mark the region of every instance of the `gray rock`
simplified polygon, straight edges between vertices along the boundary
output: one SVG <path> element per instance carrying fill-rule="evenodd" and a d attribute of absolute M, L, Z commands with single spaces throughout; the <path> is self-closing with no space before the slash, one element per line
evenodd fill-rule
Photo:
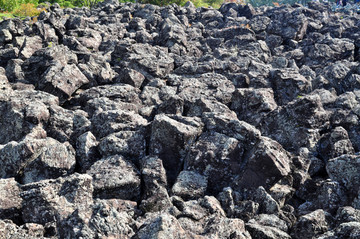
<path fill-rule="evenodd" d="M 78 89 L 85 84 L 89 83 L 89 81 L 82 73 L 75 64 L 68 65 L 62 66 L 61 64 L 57 64 L 50 67 L 45 71 L 41 77 L 41 79 L 38 83 L 38 89 L 48 92 L 59 97 L 60 103 L 62 103 L 71 97 L 74 92 Z M 71 81 L 68 80 L 71 79 Z"/>
<path fill-rule="evenodd" d="M 301 216 L 297 221 L 292 229 L 292 233 L 291 234 L 293 238 L 313 238 L 329 230 L 330 226 L 331 215 L 323 210 L 322 209 L 318 209 L 318 210 L 312 212 L 308 214 Z"/>
<path fill-rule="evenodd" d="M 272 79 L 275 93 L 276 97 L 275 98 L 279 105 L 284 105 L 299 97 L 303 96 L 302 95 L 310 93 L 312 88 L 311 86 L 311 82 L 301 75 L 296 71 L 292 69 L 283 69 L 281 70 L 275 70 L 272 74 Z"/>
<path fill-rule="evenodd" d="M 113 133 L 121 131 L 135 131 L 148 125 L 148 121 L 140 115 L 130 111 L 118 110 L 110 110 L 106 111 L 98 110 L 91 119 L 92 126 L 94 135 L 100 138 L 102 138 Z"/>
<path fill-rule="evenodd" d="M 18 177 L 22 183 L 27 183 L 34 182 L 46 179 L 55 178 L 66 175 L 74 171 L 75 163 L 75 153 L 73 148 L 67 143 L 62 144 L 52 138 L 36 139 L 30 138 L 18 143 L 13 141 L 1 147 L 0 153 L 1 163 L 1 177 Z"/>
<path fill-rule="evenodd" d="M 13 59 L 15 59 L 19 57 L 19 49 L 16 47 L 11 46 L 5 49 L 1 49 L 0 52 L 1 56 L 0 57 L 0 65 L 4 67 L 7 65 L 7 62 Z"/>
<path fill-rule="evenodd" d="M 84 111 L 80 110 L 76 110 L 72 111 L 71 110 L 67 110 L 59 106 L 49 106 L 50 115 L 49 122 L 46 128 L 48 135 L 60 141 L 60 142 L 64 142 L 68 141 L 74 143 L 77 138 L 91 128 L 91 123 L 88 119 L 88 115 Z"/>
<path fill-rule="evenodd" d="M 145 80 L 145 76 L 139 72 L 135 70 L 131 69 L 122 69 L 122 70 L 119 75 L 119 76 L 116 80 L 116 82 L 127 84 L 131 85 L 137 88 L 139 88 L 141 87 L 144 80 Z"/>
<path fill-rule="evenodd" d="M 93 203 L 92 192 L 93 194 L 92 180 L 91 176 L 84 174 L 83 175 L 75 173 L 73 175 L 56 179 L 44 180 L 43 181 L 29 184 L 23 186 L 21 196 L 23 200 L 22 209 L 22 219 L 27 223 L 36 223 L 45 225 L 46 223 L 60 221 L 66 218 L 76 211 L 80 213 L 86 213 Z"/>
<path fill-rule="evenodd" d="M 12 59 L 14 60 L 9 60 L 6 67 L 6 75 L 10 82 L 24 81 L 25 80 L 25 76 L 23 71 L 22 70 L 21 66 L 23 62 L 21 59 Z"/>
<path fill-rule="evenodd" d="M 167 171 L 168 183 L 173 184 L 179 172 L 180 173 L 184 159 L 190 146 L 201 133 L 203 125 L 199 119 L 194 117 L 186 117 L 170 115 L 162 115 L 157 115 L 152 123 L 150 145 L 150 154 L 158 156 L 163 162 L 164 167 Z"/>
<path fill-rule="evenodd" d="M 208 190 L 214 193 L 220 192 L 223 187 L 227 187 L 234 181 L 237 175 L 241 174 L 243 161 L 244 145 L 237 139 L 218 133 L 203 133 L 191 149 L 185 160 L 185 169 L 190 171 L 194 170 L 207 177 L 208 179 Z M 224 173 L 220 173 L 221 170 Z"/>
<path fill-rule="evenodd" d="M 354 239 L 360 236 L 360 223 L 358 222 L 347 222 L 340 224 L 335 230 L 335 235 L 339 238 L 345 238 Z"/>
<path fill-rule="evenodd" d="M 344 206 L 346 207 L 340 207 L 337 211 L 336 217 L 336 221 L 340 223 L 349 222 L 354 222 L 352 221 L 359 222 L 360 222 L 360 212 L 359 210 L 349 206 Z"/>
<path fill-rule="evenodd" d="M 90 132 L 86 132 L 79 136 L 79 137 L 76 142 L 76 152 L 77 162 L 79 165 L 81 171 L 84 172 L 97 160 L 98 153 L 97 149 L 98 143 L 94 135 Z"/>
<path fill-rule="evenodd" d="M 243 164 L 245 164 L 243 173 L 239 175 L 237 179 L 234 183 L 236 186 L 249 188 L 250 187 L 265 186 L 263 187 L 268 188 L 274 184 L 278 180 L 288 175 L 291 171 L 291 164 L 289 156 L 287 151 L 283 149 L 280 144 L 266 137 L 261 137 L 260 143 L 259 141 L 257 145 L 255 145 L 248 155 L 244 160 Z"/>
<path fill-rule="evenodd" d="M 21 212 L 20 212 L 22 205 L 22 199 L 20 196 L 21 191 L 20 186 L 15 180 L 14 178 L 8 178 L 6 179 L 0 179 L 0 218 L 3 219 L 10 219 L 13 221 L 18 221 L 21 216 Z"/>
<path fill-rule="evenodd" d="M 320 156 L 326 161 L 333 158 L 338 157 L 344 154 L 354 154 L 355 152 L 353 148 L 352 144 L 348 137 L 348 133 L 347 132 L 343 127 L 340 126 L 335 128 L 332 132 L 328 133 L 321 137 L 318 144 L 319 144 L 318 149 Z"/>
<path fill-rule="evenodd" d="M 234 92 L 231 104 L 231 108 L 238 114 L 239 119 L 243 120 L 254 125 L 257 125 L 261 119 L 266 114 L 277 108 L 277 105 L 274 99 L 274 94 L 272 89 L 236 89 L 236 91 Z"/>
<path fill-rule="evenodd" d="M 247 223 L 246 226 L 246 230 L 248 230 L 252 238 L 258 238 L 275 239 L 279 238 L 280 239 L 288 239 L 292 238 L 291 236 L 286 233 L 275 227 L 269 226 L 260 225 L 255 223 Z"/>
<path fill-rule="evenodd" d="M 125 200 L 133 199 L 137 200 L 140 195 L 140 176 L 139 172 L 133 164 L 119 155 L 109 156 L 110 157 L 103 158 L 93 164 L 93 165 L 85 172 L 93 177 L 94 196 L 100 198 L 107 199 L 112 198 L 127 199 Z"/>
<path fill-rule="evenodd" d="M 20 54 L 21 58 L 26 59 L 30 58 L 37 50 L 41 49 L 43 44 L 42 40 L 40 36 L 35 36 L 31 37 L 25 37 L 24 43 L 23 44 L 20 50 Z"/>
<path fill-rule="evenodd" d="M 206 191 L 207 187 L 207 178 L 195 172 L 191 171 L 182 171 L 177 178 L 177 179 L 175 183 L 172 188 L 172 193 L 177 196 L 179 196 L 186 200 L 187 199 L 195 199 L 201 197 L 203 197 Z"/>
<path fill-rule="evenodd" d="M 120 235 L 123 238 L 129 238 L 135 234 L 132 227 L 136 227 L 132 218 L 134 211 L 134 202 L 116 199 L 102 200 L 96 199 L 89 213 L 85 214 L 80 214 L 76 211 L 64 220 L 60 222 L 59 236 L 64 237 L 77 237 L 95 238 L 107 236 L 110 237 L 115 237 Z"/>
<path fill-rule="evenodd" d="M 147 156 L 142 159 L 140 163 L 141 165 L 141 172 L 142 178 L 144 185 L 144 192 L 140 207 L 143 211 L 147 212 L 151 212 L 162 211 L 172 205 L 169 196 L 167 192 L 167 181 L 166 172 L 164 168 L 162 160 L 156 157 L 151 157 Z"/>
<path fill-rule="evenodd" d="M 277 214 L 280 212 L 280 208 L 278 203 L 274 200 L 270 194 L 266 192 L 266 190 L 262 187 L 258 187 L 255 192 L 254 197 L 254 202 L 255 200 L 258 204 L 259 202 L 259 210 L 261 213 L 268 214 Z"/>
<path fill-rule="evenodd" d="M 21 226 L 19 226 L 14 223 L 10 220 L 0 220 L 0 231 L 2 232 L 1 236 L 4 238 L 9 238 L 16 239 L 27 238 L 31 239 L 40 238 L 44 238 L 45 233 L 45 229 L 42 225 L 34 223 L 27 223 Z"/>
<path fill-rule="evenodd" d="M 41 77 L 45 71 L 47 71 L 50 66 L 55 65 L 61 65 L 63 68 L 67 65 L 76 64 L 78 61 L 77 56 L 69 50 L 66 46 L 61 45 L 57 45 L 49 48 L 43 48 L 35 52 L 30 58 L 26 59 L 22 67 L 24 71 L 26 80 L 30 81 L 31 83 L 35 83 L 40 81 Z M 71 83 L 66 83 L 69 84 Z"/>
<path fill-rule="evenodd" d="M 262 134 L 270 137 L 278 142 L 286 149 L 290 151 L 298 151 L 299 148 L 304 147 L 314 150 L 317 142 L 320 137 L 318 130 L 325 126 L 329 118 L 329 113 L 325 111 L 321 103 L 319 95 L 303 96 L 283 107 L 279 107 L 275 110 L 269 113 L 261 123 L 261 128 Z"/>
<path fill-rule="evenodd" d="M 177 219 L 169 214 L 160 214 L 159 216 L 149 220 L 144 223 L 144 224 L 136 234 L 134 238 L 138 239 L 153 238 L 157 238 L 161 239 L 170 238 L 174 239 L 176 238 L 180 239 L 184 239 L 189 237 L 188 233 L 183 229 Z"/>
<path fill-rule="evenodd" d="M 133 111 L 137 113 L 140 107 L 141 103 L 139 96 L 140 91 L 134 87 L 129 85 L 123 84 L 115 84 L 111 85 L 106 85 L 94 87 L 84 91 L 79 94 L 79 101 L 85 105 L 85 109 L 91 117 L 96 111 L 102 112 L 100 111 L 117 110 L 115 109 Z"/>
<path fill-rule="evenodd" d="M 360 185 L 358 183 L 359 171 L 359 163 L 358 156 L 354 155 L 345 155 L 335 158 L 329 160 L 326 166 L 326 170 L 332 180 L 339 182 L 342 185 L 347 189 L 349 190 L 356 191 L 358 190 Z"/>
<path fill-rule="evenodd" d="M 124 64 L 124 66 L 128 67 L 137 71 L 147 77 L 158 77 L 163 78 L 167 76 L 171 71 L 174 67 L 174 60 L 168 56 L 166 48 L 157 47 L 153 47 L 147 44 L 126 44 L 119 43 L 112 54 L 112 61 L 118 64 Z"/>
<path fill-rule="evenodd" d="M 146 151 L 145 130 L 141 129 L 136 131 L 125 131 L 125 130 L 115 133 L 109 135 L 103 138 L 99 143 L 98 149 L 101 155 L 106 156 L 117 154 L 120 154 L 127 157 L 132 159 L 137 160 L 145 156 Z"/>
<path fill-rule="evenodd" d="M 210 99 L 215 99 L 220 102 L 226 104 L 231 102 L 232 94 L 235 88 L 231 81 L 225 77 L 219 74 L 207 73 L 209 74 L 204 74 L 197 77 L 185 78 L 178 76 L 171 79 L 171 85 L 178 87 L 178 95 L 186 102 L 194 103 L 194 102 L 202 97 Z"/>

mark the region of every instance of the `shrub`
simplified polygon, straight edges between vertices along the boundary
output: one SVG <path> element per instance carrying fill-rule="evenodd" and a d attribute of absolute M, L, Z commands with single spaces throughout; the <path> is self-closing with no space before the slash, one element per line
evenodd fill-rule
<path fill-rule="evenodd" d="M 10 12 L 14 10 L 18 5 L 18 4 L 17 0 L 0 0 L 0 9 L 6 11 Z"/>
<path fill-rule="evenodd" d="M 22 4 L 15 10 L 13 12 L 14 15 L 20 17 L 34 16 L 38 16 L 42 10 L 38 9 L 37 9 L 33 3 L 26 3 Z"/>

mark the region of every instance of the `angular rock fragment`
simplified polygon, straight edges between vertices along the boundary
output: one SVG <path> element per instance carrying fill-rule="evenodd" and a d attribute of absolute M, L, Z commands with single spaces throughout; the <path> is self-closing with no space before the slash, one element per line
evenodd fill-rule
<path fill-rule="evenodd" d="M 344 154 L 354 154 L 354 150 L 352 146 L 352 144 L 348 137 L 348 133 L 347 132 L 343 127 L 340 126 L 335 128 L 332 132 L 325 135 L 319 140 L 319 152 L 322 158 L 326 161 L 333 158 L 340 156 Z"/>
<path fill-rule="evenodd" d="M 18 143 L 13 141 L 3 146 L 0 151 L 1 165 L 0 175 L 4 178 L 12 177 L 16 177 L 24 184 L 52 178 L 56 178 L 62 176 L 72 173 L 75 167 L 75 152 L 71 145 L 67 143 L 62 144 L 52 138 L 36 139 L 30 138 Z"/>
<path fill-rule="evenodd" d="M 233 95 L 232 103 L 231 104 L 231 108 L 237 112 L 239 119 L 243 120 L 254 125 L 257 125 L 263 116 L 267 113 L 277 108 L 277 105 L 274 99 L 274 93 L 272 89 L 236 89 Z"/>
<path fill-rule="evenodd" d="M 146 150 L 145 130 L 141 129 L 136 131 L 125 131 L 125 130 L 115 133 L 109 135 L 103 138 L 99 143 L 98 149 L 101 155 L 106 156 L 120 154 L 132 159 L 137 160 L 145 156 Z"/>
<path fill-rule="evenodd" d="M 21 226 L 19 226 L 14 223 L 10 220 L 0 220 L 0 230 L 2 238 L 10 238 L 15 239 L 28 238 L 32 239 L 39 238 L 44 238 L 46 231 L 44 227 L 42 225 L 34 223 L 27 223 Z"/>
<path fill-rule="evenodd" d="M 60 141 L 60 142 L 64 142 L 68 141 L 72 143 L 76 140 L 77 137 L 91 128 L 91 123 L 86 112 L 81 110 L 77 110 L 71 111 L 72 110 L 67 110 L 59 106 L 49 106 L 50 115 L 49 122 L 46 128 L 48 135 Z"/>
<path fill-rule="evenodd" d="M 199 138 L 192 148 L 190 150 L 185 162 L 185 168 L 188 170 L 194 170 L 202 174 L 208 178 L 208 189 L 213 192 L 217 192 L 221 191 L 223 187 L 229 186 L 235 179 L 235 176 L 241 174 L 243 161 L 244 145 L 236 139 L 219 133 L 204 133 Z"/>
<path fill-rule="evenodd" d="M 20 55 L 22 59 L 27 59 L 31 57 L 36 51 L 42 48 L 42 41 L 41 37 L 37 36 L 32 36 L 34 37 L 25 37 L 24 43 L 21 49 L 20 50 Z"/>
<path fill-rule="evenodd" d="M 306 147 L 314 151 L 316 144 L 320 137 L 318 130 L 325 126 L 329 118 L 329 113 L 325 111 L 321 103 L 319 95 L 311 95 L 302 97 L 290 103 L 283 107 L 280 107 L 268 114 L 262 122 L 260 127 L 263 135 L 270 137 L 278 142 L 286 149 L 290 151 L 297 150 L 302 147 Z"/>
<path fill-rule="evenodd" d="M 112 85 L 105 85 L 101 86 L 93 87 L 80 93 L 79 97 L 79 101 L 85 106 L 84 109 L 89 115 L 93 115 L 97 111 L 101 111 L 116 110 L 114 109 L 133 111 L 137 113 L 140 107 L 141 103 L 139 96 L 140 91 L 134 87 L 126 84 L 114 84 Z"/>
<path fill-rule="evenodd" d="M 117 199 L 103 200 L 96 199 L 88 214 L 81 214 L 76 211 L 64 220 L 60 222 L 59 231 L 59 235 L 64 238 L 68 237 L 77 238 L 81 237 L 94 238 L 101 236 L 102 237 L 116 237 L 120 236 L 125 238 L 129 238 L 134 234 L 133 227 L 135 227 L 134 222 L 132 218 L 134 209 L 134 202 L 121 200 Z"/>
<path fill-rule="evenodd" d="M 59 97 L 60 103 L 62 103 L 71 97 L 73 93 L 83 85 L 89 83 L 88 79 L 84 76 L 77 66 L 73 64 L 64 66 L 57 64 L 58 65 L 51 66 L 44 72 L 38 84 L 38 88 L 42 90 L 50 93 Z"/>
<path fill-rule="evenodd" d="M 115 155 L 105 158 L 101 159 L 93 164 L 86 173 L 92 176 L 93 180 L 94 196 L 100 198 L 106 199 L 115 198 L 130 200 L 137 200 L 140 195 L 140 177 L 139 172 L 133 164 L 119 155 Z"/>
<path fill-rule="evenodd" d="M 359 189 L 359 180 L 358 180 L 360 173 L 359 175 L 360 166 L 359 168 L 360 162 L 359 157 L 356 155 L 342 155 L 342 156 L 329 160 L 326 166 L 326 170 L 332 180 L 337 181 L 342 184 L 345 188 L 349 190 L 356 191 Z"/>
<path fill-rule="evenodd" d="M 18 219 L 22 216 L 20 216 L 20 212 L 22 205 L 22 199 L 20 196 L 21 190 L 19 185 L 15 180 L 14 178 L 8 178 L 6 179 L 0 179 L 0 218 L 3 219 L 10 219 L 14 221 L 20 220 Z"/>
<path fill-rule="evenodd" d="M 186 117 L 166 115 L 161 114 L 156 116 L 152 124 L 150 144 L 150 153 L 153 155 L 157 155 L 163 162 L 164 167 L 167 171 L 167 175 L 169 183 L 172 184 L 180 171 L 187 152 L 190 146 L 201 133 L 203 125 L 198 118 L 192 117 Z"/>
<path fill-rule="evenodd" d="M 332 219 L 330 214 L 321 209 L 319 209 L 308 214 L 301 216 L 297 221 L 294 226 L 292 230 L 292 234 L 291 234 L 293 238 L 312 238 L 321 234 L 327 231 L 330 227 L 331 219 Z"/>
<path fill-rule="evenodd" d="M 80 171 L 85 172 L 98 158 L 97 159 L 98 154 L 98 150 L 97 149 L 98 143 L 94 135 L 90 132 L 87 132 L 79 136 L 76 142 L 76 152 L 77 162 L 80 168 Z"/>
<path fill-rule="evenodd" d="M 147 120 L 138 114 L 130 111 L 118 110 L 110 110 L 106 111 L 100 111 L 96 112 L 91 119 L 92 126 L 94 135 L 100 138 L 102 138 L 110 134 L 121 131 L 135 131 L 148 125 Z"/>
<path fill-rule="evenodd" d="M 291 163 L 288 154 L 282 147 L 279 143 L 268 138 L 262 137 L 259 143 L 253 147 L 253 149 L 247 154 L 249 155 L 244 161 L 244 171 L 233 184 L 241 187 L 252 187 L 263 186 L 267 188 L 272 185 L 275 181 L 280 179 L 288 175 L 291 171 Z"/>
<path fill-rule="evenodd" d="M 141 165 L 141 173 L 144 186 L 144 192 L 142 200 L 140 206 L 140 208 L 146 212 L 161 211 L 171 206 L 172 205 L 169 196 L 167 192 L 167 181 L 166 172 L 164 168 L 162 160 L 156 157 L 151 157 L 147 156 L 142 159 L 140 163 Z"/>
<path fill-rule="evenodd" d="M 24 222 L 29 223 L 36 223 L 44 225 L 47 223 L 64 220 L 74 212 L 77 211 L 81 213 L 87 213 L 93 202 L 93 194 L 92 180 L 91 176 L 84 174 L 77 174 L 77 173 L 70 176 L 56 179 L 46 180 L 39 182 L 28 184 L 23 186 L 21 196 L 23 200 L 22 215 Z"/>
<path fill-rule="evenodd" d="M 207 178 L 195 172 L 191 171 L 182 171 L 177 178 L 177 180 L 173 186 L 172 189 L 172 193 L 185 199 L 192 199 L 204 196 L 205 193 L 207 188 Z"/>
<path fill-rule="evenodd" d="M 175 217 L 170 215 L 171 214 L 162 214 L 157 217 L 153 218 L 153 219 L 146 222 L 145 223 L 136 234 L 134 238 L 138 239 L 153 238 L 165 239 L 166 238 L 188 238 L 188 233 L 182 228 L 180 224 Z"/>
<path fill-rule="evenodd" d="M 302 95 L 310 93 L 312 88 L 311 82 L 297 72 L 293 70 L 287 69 L 281 70 L 275 70 L 273 73 L 272 79 L 274 87 L 275 94 L 275 98 L 280 105 L 284 105 L 299 97 L 302 97 Z"/>

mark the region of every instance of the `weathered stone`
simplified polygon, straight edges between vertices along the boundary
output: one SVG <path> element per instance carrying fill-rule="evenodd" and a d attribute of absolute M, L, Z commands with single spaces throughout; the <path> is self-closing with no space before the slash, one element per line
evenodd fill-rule
<path fill-rule="evenodd" d="M 115 81 L 117 82 L 131 85 L 137 88 L 139 88 L 141 87 L 144 80 L 145 80 L 145 76 L 139 72 L 135 70 L 131 69 L 123 69 L 120 73 L 118 77 Z"/>
<path fill-rule="evenodd" d="M 59 97 L 60 103 L 62 103 L 71 97 L 73 93 L 83 85 L 89 83 L 88 79 L 84 76 L 75 64 L 67 65 L 63 66 L 60 64 L 56 64 L 56 65 L 49 67 L 43 74 L 40 81 L 38 83 L 38 89 L 43 90 Z"/>
<path fill-rule="evenodd" d="M 134 211 L 135 202 L 121 200 L 117 199 L 103 200 L 96 199 L 90 211 L 92 215 L 80 214 L 76 211 L 67 218 L 60 222 L 60 226 L 59 235 L 62 237 L 72 237 L 79 238 L 77 237 L 95 238 L 100 236 L 103 237 L 115 237 L 120 236 L 124 238 L 129 238 L 134 234 L 133 227 L 135 226 L 132 218 Z"/>
<path fill-rule="evenodd" d="M 319 138 L 320 138 L 319 129 L 325 126 L 329 118 L 329 114 L 324 109 L 318 95 L 311 95 L 302 97 L 288 104 L 284 107 L 279 107 L 275 110 L 269 113 L 261 123 L 261 128 L 262 134 L 270 137 L 280 143 L 287 150 L 297 150 L 302 147 L 306 147 L 310 149 L 314 149 Z"/>
<path fill-rule="evenodd" d="M 352 146 L 352 144 L 348 137 L 348 133 L 347 132 L 343 127 L 340 126 L 335 128 L 332 132 L 324 135 L 319 141 L 319 146 L 318 146 L 321 157 L 326 161 L 333 158 L 340 156 L 344 154 L 354 154 L 354 150 Z"/>
<path fill-rule="evenodd" d="M 91 119 L 92 126 L 94 135 L 100 138 L 102 138 L 110 134 L 121 131 L 134 131 L 138 129 L 142 128 L 148 125 L 147 120 L 138 114 L 130 111 L 118 110 L 112 110 L 104 111 L 100 110 L 96 112 Z"/>
<path fill-rule="evenodd" d="M 10 46 L 10 47 L 3 49 L 0 50 L 0 64 L 3 68 L 4 67 L 7 65 L 8 61 L 18 58 L 19 54 L 19 49 L 16 47 L 14 47 Z"/>
<path fill-rule="evenodd" d="M 169 214 L 160 214 L 159 216 L 152 219 L 144 223 L 146 224 L 138 231 L 134 237 L 134 238 L 138 239 L 153 238 L 165 239 L 166 238 L 177 238 L 182 239 L 188 238 L 189 235 L 186 232 L 181 226 L 177 219 Z"/>
<path fill-rule="evenodd" d="M 178 95 L 183 98 L 185 102 L 194 102 L 202 97 L 211 99 L 215 99 L 220 102 L 226 104 L 231 102 L 232 94 L 235 88 L 231 81 L 222 75 L 209 73 L 205 74 L 192 78 L 174 77 L 172 80 L 171 85 L 178 86 Z"/>
<path fill-rule="evenodd" d="M 115 155 L 104 158 L 94 163 L 86 172 L 88 174 L 92 176 L 93 178 L 94 195 L 99 198 L 107 199 L 112 198 L 127 199 L 138 199 L 140 195 L 140 177 L 139 172 L 133 164 L 119 155 Z"/>
<path fill-rule="evenodd" d="M 157 47 L 153 47 L 147 44 L 131 44 L 133 45 L 119 43 L 112 54 L 112 58 L 113 62 L 124 63 L 124 66 L 137 71 L 147 77 L 158 77 L 162 78 L 167 76 L 174 67 L 174 60 L 168 56 L 165 48 Z"/>
<path fill-rule="evenodd" d="M 20 212 L 22 205 L 22 199 L 20 196 L 21 191 L 20 187 L 14 178 L 10 178 L 6 179 L 0 179 L 0 218 L 3 219 L 12 219 L 13 221 L 17 221 L 21 216 L 20 217 Z"/>
<path fill-rule="evenodd" d="M 258 238 L 275 239 L 279 238 L 280 239 L 288 239 L 292 238 L 291 236 L 275 227 L 269 226 L 260 225 L 256 223 L 247 223 L 246 226 L 246 230 L 248 230 L 252 238 Z"/>
<path fill-rule="evenodd" d="M 312 88 L 311 86 L 311 82 L 297 72 L 291 69 L 286 69 L 282 70 L 275 70 L 272 75 L 272 79 L 275 93 L 276 97 L 275 98 L 279 105 L 284 105 L 297 98 L 302 96 L 302 95 L 310 93 Z"/>
<path fill-rule="evenodd" d="M 351 222 L 353 221 L 360 222 L 360 212 L 359 210 L 349 206 L 344 206 L 346 207 L 340 207 L 337 211 L 336 217 L 336 221 L 340 223 L 347 222 Z"/>
<path fill-rule="evenodd" d="M 172 188 L 172 193 L 185 199 L 193 199 L 198 198 L 204 196 L 205 193 L 207 188 L 207 178 L 195 172 L 191 171 L 182 171 L 177 178 L 176 182 L 175 183 Z"/>
<path fill-rule="evenodd" d="M 330 227 L 329 220 L 331 220 L 331 215 L 323 210 L 319 209 L 306 215 L 304 215 L 299 218 L 296 223 L 292 229 L 292 233 L 291 234 L 293 238 L 312 238 L 321 234 L 327 231 L 328 231 L 329 227 Z"/>
<path fill-rule="evenodd" d="M 342 156 L 335 158 L 329 160 L 326 166 L 326 170 L 332 180 L 339 182 L 342 185 L 348 190 L 357 191 L 360 187 L 359 183 L 360 167 L 359 168 L 360 163 L 359 156 L 355 155 L 342 155 Z"/>
<path fill-rule="evenodd" d="M 174 183 L 177 176 L 180 171 L 189 147 L 201 133 L 203 125 L 198 118 L 167 115 L 160 114 L 156 116 L 152 124 L 150 144 L 150 153 L 159 157 L 162 161 L 167 173 L 168 180 L 170 184 Z"/>
<path fill-rule="evenodd" d="M 291 165 L 289 155 L 288 157 L 288 152 L 284 150 L 280 144 L 266 137 L 262 137 L 259 143 L 255 145 L 249 154 L 248 153 L 249 157 L 245 158 L 244 162 L 245 166 L 244 171 L 234 183 L 234 185 L 242 187 L 252 187 L 263 186 L 268 188 L 274 184 L 274 182 L 286 176 L 290 173 L 291 169 Z"/>
<path fill-rule="evenodd" d="M 45 233 L 46 235 L 45 229 L 42 225 L 34 223 L 27 223 L 21 226 L 19 226 L 14 223 L 10 220 L 0 220 L 0 227 L 1 237 L 5 239 L 6 238 L 16 239 L 27 238 L 31 239 L 40 238 L 44 238 Z"/>
<path fill-rule="evenodd" d="M 243 143 L 234 138 L 218 133 L 204 133 L 199 138 L 190 151 L 185 161 L 185 168 L 190 171 L 193 170 L 202 174 L 208 178 L 208 190 L 215 193 L 221 191 L 223 187 L 227 187 L 235 180 L 235 176 L 239 175 L 242 169 L 244 148 Z M 220 169 L 223 173 L 220 173 Z"/>
<path fill-rule="evenodd" d="M 144 185 L 144 191 L 143 198 L 139 207 L 146 212 L 161 211 L 171 206 L 171 202 L 168 194 L 166 189 L 167 187 L 167 181 L 166 172 L 164 168 L 162 160 L 156 157 L 150 157 L 148 156 L 143 158 L 140 162 L 141 166 L 141 172 L 142 178 Z"/>
<path fill-rule="evenodd" d="M 138 112 L 141 104 L 141 100 L 139 99 L 139 95 L 140 91 L 134 87 L 129 85 L 123 84 L 114 84 L 112 85 L 105 85 L 101 86 L 93 87 L 80 93 L 79 98 L 80 102 L 85 105 L 85 110 L 90 114 L 88 115 L 93 115 L 97 111 L 105 111 L 118 109 L 121 110 L 127 110 L 131 111 Z"/>
<path fill-rule="evenodd" d="M 83 213 L 87 213 L 93 202 L 92 192 L 93 194 L 92 179 L 89 175 L 74 174 L 70 176 L 56 179 L 46 180 L 39 182 L 28 184 L 22 187 L 22 191 L 21 196 L 23 200 L 22 215 L 24 222 L 37 223 L 44 225 L 47 223 L 52 222 L 60 221 L 66 218 L 76 211 Z"/>
<path fill-rule="evenodd" d="M 94 135 L 90 132 L 87 132 L 81 135 L 80 135 L 76 142 L 76 151 L 77 163 L 79 164 L 81 172 L 85 172 L 97 159 L 98 153 L 97 149 L 98 143 Z"/>
<path fill-rule="evenodd" d="M 141 158 L 145 156 L 146 150 L 145 132 L 144 128 L 136 131 L 125 131 L 125 130 L 115 133 L 109 135 L 103 138 L 99 143 L 98 149 L 101 155 L 106 156 L 117 154 L 120 154 L 129 158 L 136 160 Z"/>
<path fill-rule="evenodd" d="M 20 142 L 21 143 L 11 142 L 1 147 L 0 153 L 1 163 L 0 171 L 1 173 L 1 177 L 18 177 L 22 183 L 27 183 L 39 181 L 45 179 L 55 178 L 66 175 L 73 172 L 75 165 L 75 153 L 73 148 L 67 143 L 62 144 L 52 138 L 36 139 L 30 138 Z"/>
<path fill-rule="evenodd" d="M 243 120 L 254 125 L 258 124 L 263 116 L 272 110 L 276 109 L 277 105 L 274 99 L 274 94 L 272 89 L 236 89 L 233 95 L 231 107 L 237 113 L 240 120 Z"/>
<path fill-rule="evenodd" d="M 90 129 L 91 123 L 88 119 L 88 115 L 84 111 L 80 110 L 76 110 L 72 111 L 71 110 L 67 110 L 59 106 L 49 106 L 50 115 L 49 122 L 46 128 L 48 135 L 62 142 L 68 141 L 74 143 L 78 136 Z"/>
<path fill-rule="evenodd" d="M 34 36 L 32 37 L 25 37 L 25 39 L 21 49 L 20 50 L 20 54 L 21 58 L 25 59 L 29 58 L 38 50 L 42 48 L 42 40 L 40 36 Z"/>

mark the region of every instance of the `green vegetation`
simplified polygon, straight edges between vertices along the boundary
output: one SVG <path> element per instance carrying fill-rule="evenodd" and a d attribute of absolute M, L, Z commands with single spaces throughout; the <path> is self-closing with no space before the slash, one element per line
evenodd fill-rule
<path fill-rule="evenodd" d="M 31 17 L 39 15 L 41 11 L 46 9 L 38 9 L 39 4 L 47 2 L 52 3 L 50 4 L 58 3 L 61 7 L 66 8 L 81 7 L 85 6 L 90 8 L 94 6 L 104 0 L 0 0 L 0 18 L 10 18 L 15 16 L 23 18 L 27 16 L 31 16 Z M 292 4 L 298 2 L 302 4 L 306 4 L 309 0 L 243 0 L 192 0 L 192 1 L 196 7 L 208 7 L 219 8 L 223 2 L 235 2 L 244 5 L 249 3 L 255 7 L 262 6 L 260 5 L 279 6 L 285 4 Z M 144 4 L 153 4 L 162 6 L 172 4 L 177 4 L 182 6 L 189 0 L 119 0 L 119 2 L 136 2 Z"/>

